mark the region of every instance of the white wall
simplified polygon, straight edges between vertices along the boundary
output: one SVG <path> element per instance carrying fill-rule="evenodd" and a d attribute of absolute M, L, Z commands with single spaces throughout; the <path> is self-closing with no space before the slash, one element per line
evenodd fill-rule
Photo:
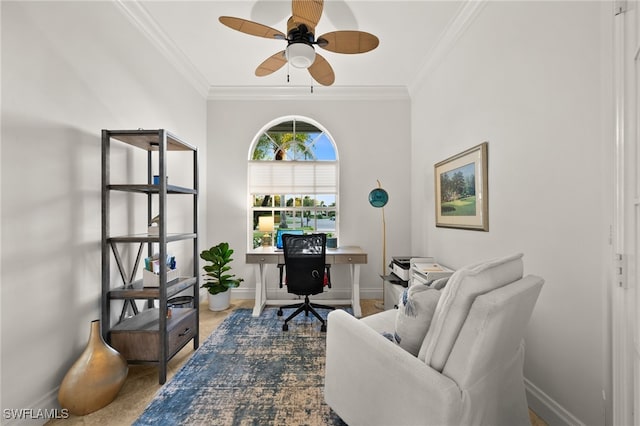
<path fill-rule="evenodd" d="M 54 405 L 59 381 L 85 345 L 90 321 L 100 316 L 100 128 L 168 128 L 201 149 L 201 204 L 202 248 L 226 239 L 237 249 L 235 271 L 247 280 L 235 295 L 253 297 L 253 269 L 244 263 L 247 229 L 246 162 L 251 141 L 264 124 L 278 117 L 294 114 L 310 117 L 328 129 L 336 141 L 341 161 L 341 245 L 360 244 L 369 254 L 369 264 L 362 269 L 363 294 L 380 296 L 381 244 L 381 214 L 366 201 L 378 178 L 391 195 L 387 208 L 387 256 L 413 254 L 432 255 L 455 268 L 480 259 L 521 251 L 525 253 L 525 272 L 542 275 L 547 282 L 531 320 L 527 340 L 525 375 L 547 405 L 548 415 L 590 424 L 604 424 L 602 389 L 608 390 L 604 308 L 610 215 L 610 122 L 608 24 L 603 24 L 604 5 L 594 2 L 489 2 L 448 55 L 412 95 L 413 101 L 393 99 L 327 99 L 302 96 L 298 100 L 278 99 L 212 100 L 206 104 L 109 2 L 1 2 L 2 36 L 1 270 L 2 408 L 42 408 Z M 489 200 L 490 229 L 488 233 L 434 228 L 433 163 L 484 141 L 489 141 Z M 137 154 L 125 149 L 116 153 L 123 176 L 138 177 Z M 125 229 L 139 225 L 123 220 L 117 224 Z"/>
<path fill-rule="evenodd" d="M 412 250 L 426 252 L 456 268 L 468 263 L 517 252 L 525 253 L 525 272 L 542 276 L 546 282 L 532 317 L 526 339 L 525 374 L 533 390 L 544 391 L 530 396 L 530 403 L 548 420 L 593 425 L 606 423 L 602 390 L 608 390 L 605 322 L 606 271 L 610 251 L 608 236 L 611 221 L 610 160 L 612 146 L 610 80 L 610 6 L 595 2 L 488 2 L 438 67 L 424 80 L 412 97 L 413 200 L 412 224 L 416 232 Z M 456 230 L 434 227 L 433 164 L 484 141 L 489 141 L 489 232 Z"/>
<path fill-rule="evenodd" d="M 112 2 L 2 2 L 2 242 L 1 248 L 2 334 L 2 408 L 46 408 L 55 406 L 60 381 L 87 341 L 90 321 L 100 317 L 101 164 L 100 129 L 168 128 L 193 145 L 204 147 L 206 136 L 206 102 L 131 25 Z M 114 148 L 112 173 L 115 179 L 140 178 L 145 174 L 144 152 Z M 128 221 L 124 215 L 112 225 L 122 229 L 140 229 L 141 220 Z M 121 196 L 113 204 L 115 211 L 127 212 Z M 135 210 L 128 210 L 144 220 L 146 212 L 138 203 Z M 170 166 L 169 175 L 180 176 L 179 168 Z"/>
<path fill-rule="evenodd" d="M 361 295 L 368 297 L 381 297 L 382 283 L 378 275 L 382 272 L 382 212 L 368 205 L 368 194 L 377 184 L 378 178 L 391 196 L 385 211 L 387 226 L 387 262 L 391 255 L 406 255 L 411 237 L 409 228 L 410 206 L 410 118 L 409 99 L 352 99 L 330 100 L 318 99 L 311 95 L 302 95 L 299 100 L 211 100 L 208 104 L 208 182 L 209 194 L 208 217 L 209 233 L 202 245 L 210 246 L 227 240 L 235 250 L 233 271 L 246 280 L 239 289 L 232 290 L 234 297 L 253 298 L 256 279 L 251 265 L 246 265 L 244 260 L 247 246 L 247 162 L 252 141 L 264 125 L 279 117 L 298 115 L 316 120 L 331 134 L 336 143 L 340 162 L 340 216 L 339 245 L 360 245 L 368 254 L 368 264 L 361 268 Z M 349 290 L 346 268 L 333 268 L 332 273 L 332 298 Z M 268 287 L 277 287 L 276 268 L 273 268 Z"/>

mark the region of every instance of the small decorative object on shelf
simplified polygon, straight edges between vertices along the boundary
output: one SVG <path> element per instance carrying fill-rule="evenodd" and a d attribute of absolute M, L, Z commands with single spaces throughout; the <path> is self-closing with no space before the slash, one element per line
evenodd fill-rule
<path fill-rule="evenodd" d="M 326 247 L 329 249 L 337 249 L 337 237 L 334 237 L 332 233 L 327 233 L 326 243 Z"/>
<path fill-rule="evenodd" d="M 159 276 L 161 267 L 163 267 L 159 259 L 159 254 L 157 253 L 152 256 L 145 258 L 144 263 L 145 263 L 145 267 L 143 271 L 143 287 L 159 287 Z M 167 276 L 166 280 L 168 284 L 179 278 L 179 271 L 176 266 L 175 256 L 168 255 L 164 267 L 166 270 Z"/>
<path fill-rule="evenodd" d="M 243 280 L 242 278 L 236 278 L 234 274 L 227 273 L 231 270 L 229 263 L 234 259 L 230 258 L 234 251 L 226 241 L 201 252 L 200 257 L 204 260 L 211 263 L 202 267 L 205 272 L 204 284 L 200 287 L 208 289 L 209 295 L 209 309 L 213 311 L 220 311 L 228 308 L 230 304 L 230 288 L 237 288 Z"/>
<path fill-rule="evenodd" d="M 143 287 L 159 287 L 159 273 L 155 273 L 151 271 L 145 269 L 143 272 L 143 279 L 142 281 Z M 179 278 L 179 269 L 167 269 L 167 283 L 171 283 Z"/>
<path fill-rule="evenodd" d="M 153 185 L 159 185 L 160 183 L 160 176 L 158 175 L 154 175 L 153 178 Z M 168 175 L 166 178 L 166 182 L 168 183 Z"/>
<path fill-rule="evenodd" d="M 148 235 L 153 236 L 159 236 L 159 225 L 160 217 L 161 216 L 157 215 L 153 218 L 152 218 L 149 224 L 148 229 Z"/>
<path fill-rule="evenodd" d="M 106 344 L 101 336 L 99 320 L 93 320 L 91 324 L 89 340 L 85 349 L 66 374 L 61 384 L 58 395 L 58 399 L 62 408 L 68 409 L 71 414 L 82 416 L 88 414 L 106 406 L 114 400 L 123 385 L 128 373 L 127 363 L 123 356 L 114 349 Z"/>

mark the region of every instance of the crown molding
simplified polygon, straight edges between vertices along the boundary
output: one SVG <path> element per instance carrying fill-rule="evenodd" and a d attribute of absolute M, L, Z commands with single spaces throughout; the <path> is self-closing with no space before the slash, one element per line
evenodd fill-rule
<path fill-rule="evenodd" d="M 463 33 L 467 30 L 478 15 L 488 0 L 468 0 L 462 4 L 458 11 L 441 34 L 431 50 L 412 83 L 408 87 L 409 93 L 415 93 L 422 85 L 433 70 L 443 61 L 446 56 L 453 48 Z"/>
<path fill-rule="evenodd" d="M 145 35 L 161 53 L 204 99 L 211 100 L 290 100 L 294 99 L 319 100 L 378 100 L 407 99 L 420 88 L 429 75 L 442 61 L 455 45 L 459 37 L 466 31 L 488 0 L 466 0 L 454 18 L 449 23 L 428 55 L 410 86 L 367 86 L 363 87 L 313 86 L 313 93 L 310 86 L 212 86 L 182 51 L 162 29 L 138 0 L 113 0 L 120 10 L 141 33 Z"/>
<path fill-rule="evenodd" d="M 313 86 L 313 91 L 311 86 L 296 86 L 289 85 L 285 86 L 211 86 L 207 100 L 267 100 L 272 101 L 285 100 L 409 100 L 409 92 L 405 86 L 360 86 L 356 87 L 346 86 Z"/>
<path fill-rule="evenodd" d="M 148 12 L 137 0 L 133 1 L 129 0 L 114 0 L 114 2 L 135 27 L 139 29 L 165 57 L 175 68 L 194 88 L 202 97 L 206 99 L 210 86 L 207 80 L 197 69 L 177 45 L 173 41 L 161 28 Z"/>

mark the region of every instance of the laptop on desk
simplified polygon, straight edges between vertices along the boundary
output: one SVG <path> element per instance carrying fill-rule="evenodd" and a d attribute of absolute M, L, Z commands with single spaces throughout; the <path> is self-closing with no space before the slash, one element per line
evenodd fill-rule
<path fill-rule="evenodd" d="M 283 249 L 283 240 L 282 236 L 285 234 L 299 235 L 303 235 L 304 233 L 305 232 L 301 229 L 278 229 L 276 235 L 276 242 L 275 251 L 282 251 Z"/>

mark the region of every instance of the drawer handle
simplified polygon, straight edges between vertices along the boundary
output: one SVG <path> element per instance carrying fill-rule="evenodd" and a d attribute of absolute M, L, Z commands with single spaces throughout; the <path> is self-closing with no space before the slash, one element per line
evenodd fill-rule
<path fill-rule="evenodd" d="M 188 328 L 186 328 L 183 332 L 179 334 L 179 337 L 181 337 L 185 336 L 190 333 L 190 329 L 191 330 L 188 326 Z"/>
<path fill-rule="evenodd" d="M 265 260 L 265 258 L 260 258 L 260 262 L 264 262 Z"/>
<path fill-rule="evenodd" d="M 351 262 L 352 260 L 351 256 L 350 258 L 349 256 L 348 261 Z"/>

